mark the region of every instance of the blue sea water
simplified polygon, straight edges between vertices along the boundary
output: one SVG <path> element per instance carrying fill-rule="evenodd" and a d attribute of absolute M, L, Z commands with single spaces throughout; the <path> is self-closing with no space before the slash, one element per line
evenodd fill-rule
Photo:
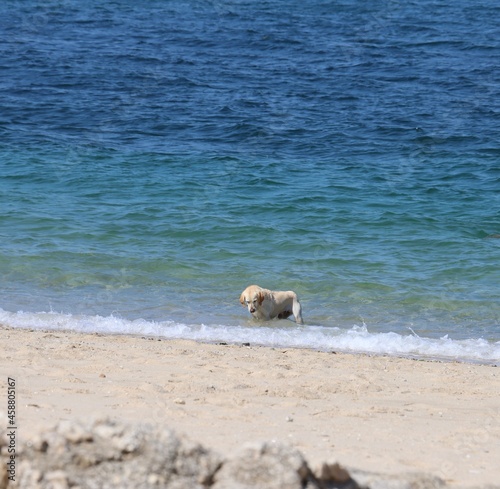
<path fill-rule="evenodd" d="M 5 0 L 0 8 L 0 325 L 142 335 L 443 358 L 494 363 L 500 360 L 500 27 L 500 6 L 494 1 L 397 1 L 157 0 L 147 1 Z M 242 290 L 252 282 L 271 289 L 295 289 L 302 302 L 306 326 L 291 321 L 253 322 L 237 300 Z"/>

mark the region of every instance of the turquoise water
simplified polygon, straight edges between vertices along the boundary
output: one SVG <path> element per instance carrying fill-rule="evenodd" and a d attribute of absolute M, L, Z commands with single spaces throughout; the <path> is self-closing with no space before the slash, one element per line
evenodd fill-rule
<path fill-rule="evenodd" d="M 498 8 L 488 1 L 471 9 L 461 0 L 451 6 L 432 1 L 415 3 L 379 2 L 371 6 L 352 3 L 291 2 L 285 13 L 277 2 L 151 2 L 145 5 L 26 1 L 6 3 L 1 28 L 3 100 L 0 109 L 0 322 L 11 326 L 158 335 L 212 341 L 237 341 L 353 351 L 445 357 L 492 362 L 500 359 L 500 97 Z M 300 328 L 290 321 L 254 323 L 237 301 L 242 290 L 252 282 L 273 289 L 295 289 L 302 302 L 306 325 Z"/>

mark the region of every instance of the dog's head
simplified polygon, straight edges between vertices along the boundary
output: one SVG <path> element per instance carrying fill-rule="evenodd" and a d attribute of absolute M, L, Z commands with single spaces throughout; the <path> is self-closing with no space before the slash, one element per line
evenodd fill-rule
<path fill-rule="evenodd" d="M 255 285 L 251 285 L 245 289 L 242 293 L 240 297 L 240 302 L 243 306 L 248 308 L 248 311 L 252 314 L 254 314 L 265 299 L 265 295 L 261 287 Z"/>

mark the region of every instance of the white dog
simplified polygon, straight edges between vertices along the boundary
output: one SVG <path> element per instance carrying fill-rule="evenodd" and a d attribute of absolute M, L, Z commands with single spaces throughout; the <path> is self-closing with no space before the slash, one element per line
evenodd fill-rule
<path fill-rule="evenodd" d="M 251 285 L 244 290 L 239 298 L 242 305 L 248 307 L 248 310 L 254 318 L 261 320 L 269 320 L 274 318 L 283 319 L 287 318 L 293 314 L 297 324 L 303 324 L 301 305 L 295 292 L 291 291 L 273 291 L 262 288 L 256 285 Z"/>

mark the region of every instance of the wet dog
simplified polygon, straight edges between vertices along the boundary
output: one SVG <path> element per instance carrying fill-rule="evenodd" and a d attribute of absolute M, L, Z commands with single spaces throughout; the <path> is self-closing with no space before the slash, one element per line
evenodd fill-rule
<path fill-rule="evenodd" d="M 256 285 L 251 285 L 244 290 L 240 297 L 240 301 L 243 306 L 247 308 L 254 318 L 260 320 L 269 320 L 274 318 L 283 319 L 287 318 L 293 314 L 297 324 L 303 324 L 301 305 L 295 292 L 291 291 L 273 291 L 262 288 Z"/>

